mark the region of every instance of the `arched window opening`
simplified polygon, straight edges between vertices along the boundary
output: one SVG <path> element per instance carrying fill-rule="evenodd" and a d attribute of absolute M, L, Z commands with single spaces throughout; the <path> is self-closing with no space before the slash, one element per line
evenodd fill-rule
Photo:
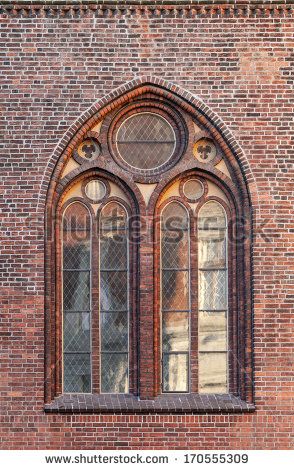
<path fill-rule="evenodd" d="M 198 264 L 199 294 L 198 327 L 199 349 L 199 393 L 226 393 L 228 389 L 228 343 L 227 339 L 228 321 L 228 268 L 227 245 L 227 218 L 223 208 L 218 202 L 209 201 L 200 208 L 198 219 Z"/>
<path fill-rule="evenodd" d="M 81 202 L 74 202 L 67 207 L 63 215 L 62 234 L 62 268 L 63 302 L 63 390 L 68 393 L 81 392 L 91 393 L 91 218 L 88 210 Z"/>
<path fill-rule="evenodd" d="M 46 402 L 49 406 L 82 410 L 163 411 L 171 402 L 175 411 L 245 409 L 253 402 L 250 236 L 251 224 L 250 200 L 239 164 L 220 132 L 206 117 L 204 109 L 200 120 L 198 111 L 170 91 L 146 85 L 146 89 L 136 88 L 136 93 L 107 104 L 81 127 L 66 149 L 62 161 L 56 168 L 49 192 L 47 215 L 46 270 L 46 342 Z"/>
<path fill-rule="evenodd" d="M 128 223 L 127 212 L 123 206 L 115 202 L 111 202 L 104 207 L 100 216 L 100 347 L 101 369 L 101 393 L 127 393 L 129 389 L 129 282 Z"/>
<path fill-rule="evenodd" d="M 166 206 L 162 212 L 161 229 L 161 314 L 162 336 L 162 391 L 167 392 L 187 392 L 189 388 L 189 361 L 190 341 L 189 337 L 190 311 L 190 273 L 189 250 L 189 219 L 187 211 L 182 205 L 176 202 L 172 202 Z"/>

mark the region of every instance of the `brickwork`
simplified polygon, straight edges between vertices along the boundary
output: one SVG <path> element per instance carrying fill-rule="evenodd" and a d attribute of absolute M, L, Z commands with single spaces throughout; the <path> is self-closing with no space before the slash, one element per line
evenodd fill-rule
<path fill-rule="evenodd" d="M 1 33 L 3 61 L 2 90 L 4 114 L 4 141 L 1 154 L 1 224 L 3 240 L 1 244 L 1 361 L 0 365 L 1 417 L 0 439 L 2 448 L 147 448 L 199 448 L 214 449 L 237 448 L 293 448 L 293 409 L 294 405 L 293 366 L 293 157 L 293 6 L 291 2 L 176 2 L 167 4 L 145 1 L 139 6 L 134 2 L 70 2 L 1 2 Z M 256 410 L 244 405 L 243 413 L 216 412 L 218 408 L 233 407 L 232 403 L 210 402 L 197 414 L 197 398 L 182 404 L 182 412 L 173 412 L 174 403 L 157 403 L 142 405 L 134 412 L 120 412 L 122 405 L 119 401 L 104 404 L 108 413 L 94 412 L 98 404 L 89 399 L 86 404 L 90 413 L 56 413 L 54 406 L 44 412 L 44 365 L 50 368 L 50 350 L 45 356 L 45 330 L 52 328 L 50 316 L 45 318 L 45 299 L 52 300 L 44 281 L 44 230 L 46 201 L 54 191 L 67 154 L 66 144 L 82 135 L 84 122 L 90 123 L 105 105 L 120 99 L 122 94 L 138 86 L 155 86 L 173 95 L 185 106 L 185 112 L 193 111 L 219 141 L 225 137 L 229 159 L 235 159 L 250 192 L 254 224 L 253 264 L 254 326 L 254 385 Z M 62 398 L 62 406 L 74 406 Z"/>

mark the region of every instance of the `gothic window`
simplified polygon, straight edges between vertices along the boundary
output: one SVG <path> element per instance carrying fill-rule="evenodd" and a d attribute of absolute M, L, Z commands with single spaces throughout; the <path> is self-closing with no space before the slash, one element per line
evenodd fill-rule
<path fill-rule="evenodd" d="M 232 396 L 236 398 L 236 406 L 245 411 L 252 397 L 249 318 L 248 307 L 250 303 L 248 296 L 250 241 L 248 206 L 241 180 L 235 181 L 240 175 L 233 167 L 231 154 L 190 111 L 185 111 L 175 102 L 165 101 L 150 94 L 145 101 L 141 98 L 109 109 L 77 135 L 67 153 L 61 176 L 52 192 L 49 233 L 53 234 L 48 251 L 51 273 L 47 296 L 53 316 L 49 322 L 50 340 L 48 371 L 55 378 L 47 387 L 48 401 L 56 399 L 48 409 L 60 406 L 62 397 L 91 396 L 91 409 L 98 411 L 106 406 L 120 410 L 159 410 L 169 402 L 162 400 L 173 400 L 173 409 L 180 410 L 185 400 L 187 409 L 204 409 L 204 402 L 212 410 L 217 396 L 217 409 L 235 407 Z M 81 402 L 70 401 L 73 409 L 77 403 Z"/>

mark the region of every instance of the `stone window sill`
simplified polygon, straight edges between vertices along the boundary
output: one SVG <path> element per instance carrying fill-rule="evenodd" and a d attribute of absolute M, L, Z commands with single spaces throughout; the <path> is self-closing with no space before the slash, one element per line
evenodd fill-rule
<path fill-rule="evenodd" d="M 176 414 L 191 413 L 246 413 L 255 411 L 255 407 L 253 403 L 248 403 L 233 395 L 227 394 L 213 394 L 209 395 L 187 394 L 164 394 L 157 397 L 153 400 L 141 400 L 137 397 L 132 395 L 102 394 L 65 394 L 55 398 L 51 403 L 45 405 L 43 410 L 47 413 L 101 413 L 105 414 L 120 413 L 145 413 L 149 414 L 156 413 Z"/>

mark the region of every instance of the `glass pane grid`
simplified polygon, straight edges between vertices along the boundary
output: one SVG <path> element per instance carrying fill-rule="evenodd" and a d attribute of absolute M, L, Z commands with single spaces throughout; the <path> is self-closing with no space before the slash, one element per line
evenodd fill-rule
<path fill-rule="evenodd" d="M 116 140 L 118 150 L 121 156 L 127 163 L 135 168 L 146 170 L 155 168 L 160 166 L 167 162 L 173 153 L 175 145 L 175 134 L 170 124 L 158 114 L 148 113 L 139 113 L 125 120 L 118 131 Z"/>
<path fill-rule="evenodd" d="M 87 393 L 91 393 L 91 359 L 90 354 L 70 354 L 64 353 L 64 365 L 63 388 L 65 393 L 80 393 L 82 392 Z"/>
<path fill-rule="evenodd" d="M 85 272 L 81 271 L 73 272 L 75 271 L 63 271 L 63 306 L 65 310 L 89 310 L 90 306 L 90 271 Z"/>
<path fill-rule="evenodd" d="M 102 393 L 128 393 L 128 354 L 122 353 L 115 353 L 111 352 L 109 353 L 101 353 L 101 389 Z"/>

